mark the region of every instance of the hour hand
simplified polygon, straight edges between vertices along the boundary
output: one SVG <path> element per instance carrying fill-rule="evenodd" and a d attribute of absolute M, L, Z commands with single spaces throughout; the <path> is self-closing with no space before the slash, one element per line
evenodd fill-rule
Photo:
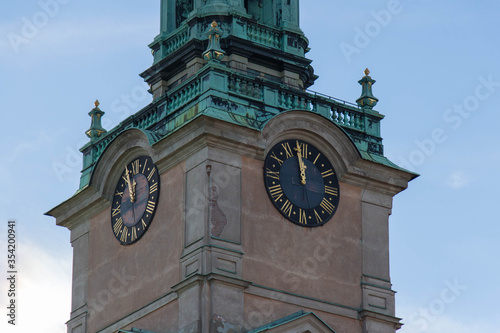
<path fill-rule="evenodd" d="M 125 167 L 126 177 L 126 181 L 128 186 L 130 197 L 131 202 L 134 202 L 135 200 L 135 187 L 136 183 L 134 179 L 134 184 L 131 183 L 129 173 L 127 166 Z"/>
<path fill-rule="evenodd" d="M 303 163 L 301 155 L 302 155 L 302 153 L 300 145 L 298 141 L 296 141 L 297 145 L 298 146 L 294 149 L 297 151 L 297 155 L 299 163 L 300 173 L 301 179 L 301 183 L 302 185 L 306 185 L 306 180 L 305 171 L 307 168 L 305 164 Z"/>

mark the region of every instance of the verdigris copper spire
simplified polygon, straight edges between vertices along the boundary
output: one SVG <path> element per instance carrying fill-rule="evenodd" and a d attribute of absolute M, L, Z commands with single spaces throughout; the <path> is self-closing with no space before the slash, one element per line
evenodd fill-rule
<path fill-rule="evenodd" d="M 217 21 L 213 21 L 207 35 L 209 40 L 208 49 L 203 53 L 203 57 L 207 60 L 216 60 L 220 61 L 224 58 L 225 52 L 221 49 L 220 44 L 220 39 L 223 33 L 223 32 L 218 25 Z"/>
<path fill-rule="evenodd" d="M 102 134 L 108 132 L 102 127 L 101 120 L 102 117 L 105 113 L 99 109 L 100 102 L 97 99 L 94 104 L 95 107 L 89 113 L 90 118 L 91 116 L 91 125 L 89 129 L 85 132 L 88 137 L 92 140 L 93 140 L 101 136 Z"/>
<path fill-rule="evenodd" d="M 378 98 L 375 97 L 372 92 L 372 86 L 376 81 L 369 76 L 370 72 L 367 67 L 364 72 L 365 76 L 357 82 L 362 86 L 362 93 L 360 97 L 356 101 L 359 107 L 370 110 L 374 108 L 378 102 Z"/>

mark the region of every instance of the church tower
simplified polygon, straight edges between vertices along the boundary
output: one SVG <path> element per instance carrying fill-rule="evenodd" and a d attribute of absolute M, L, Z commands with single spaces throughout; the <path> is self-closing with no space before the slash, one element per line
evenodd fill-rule
<path fill-rule="evenodd" d="M 86 133 L 90 141 L 82 148 L 83 164 L 80 187 L 74 196 L 48 212 L 59 225 L 70 229 L 73 254 L 72 314 L 67 324 L 69 333 L 104 332 L 164 333 L 169 332 L 304 332 L 393 333 L 402 325 L 396 315 L 389 271 L 389 246 L 388 223 L 393 196 L 405 189 L 416 175 L 399 167 L 384 157 L 380 123 L 384 116 L 374 109 L 378 100 L 372 93 L 373 81 L 368 70 L 360 81 L 362 93 L 356 105 L 307 91 L 317 78 L 306 56 L 308 41 L 299 27 L 299 0 L 161 0 L 161 32 L 150 45 L 154 64 L 141 75 L 150 87 L 152 103 L 107 131 L 100 125 L 105 113 L 97 101 L 90 112 L 91 126 Z"/>

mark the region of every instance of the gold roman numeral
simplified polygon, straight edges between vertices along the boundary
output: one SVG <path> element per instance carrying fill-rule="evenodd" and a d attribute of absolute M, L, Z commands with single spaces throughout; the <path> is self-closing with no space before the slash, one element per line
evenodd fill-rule
<path fill-rule="evenodd" d="M 306 158 L 307 160 L 308 152 L 308 144 L 304 143 L 302 143 L 301 146 L 301 154 L 302 158 Z"/>
<path fill-rule="evenodd" d="M 145 219 L 141 219 L 142 225 L 144 230 L 145 230 L 147 226 L 144 220 Z"/>
<path fill-rule="evenodd" d="M 316 219 L 317 223 L 322 223 L 323 220 L 322 219 L 319 214 L 318 214 L 316 210 L 314 210 L 314 212 Z"/>
<path fill-rule="evenodd" d="M 132 227 L 131 232 L 131 240 L 132 242 L 136 240 L 137 238 L 137 232 L 135 227 Z"/>
<path fill-rule="evenodd" d="M 300 208 L 299 209 L 299 223 L 303 224 L 307 224 L 307 219 L 305 210 L 304 210 Z"/>
<path fill-rule="evenodd" d="M 123 225 L 123 221 L 121 217 L 120 218 L 116 220 L 114 225 L 113 228 L 115 235 L 118 236 L 120 232 Z"/>
<path fill-rule="evenodd" d="M 317 164 L 316 163 L 318 159 L 321 155 L 321 153 L 318 153 L 318 154 L 313 163 L 313 164 Z"/>
<path fill-rule="evenodd" d="M 120 192 L 117 190 L 115 194 L 115 196 L 118 195 L 121 197 L 123 197 L 123 193 L 125 192 Z"/>
<path fill-rule="evenodd" d="M 144 174 L 146 169 L 146 164 L 147 166 L 148 159 L 146 159 L 144 164 L 142 173 Z"/>
<path fill-rule="evenodd" d="M 275 159 L 280 165 L 280 167 L 283 163 L 283 160 L 279 159 L 275 154 L 275 152 L 272 152 L 271 154 L 271 158 Z"/>
<path fill-rule="evenodd" d="M 323 178 L 325 178 L 329 176 L 333 176 L 334 174 L 333 170 L 331 169 L 328 170 L 321 173 Z"/>
<path fill-rule="evenodd" d="M 136 159 L 136 160 L 132 162 L 132 173 L 134 176 L 138 174 L 139 172 L 139 159 Z"/>
<path fill-rule="evenodd" d="M 332 214 L 335 208 L 336 207 L 325 198 L 324 197 L 320 205 L 320 206 L 330 214 Z"/>
<path fill-rule="evenodd" d="M 286 154 L 286 158 L 289 158 L 293 156 L 293 152 L 288 143 L 283 143 L 285 144 L 282 144 L 283 149 L 284 148 Z"/>
<path fill-rule="evenodd" d="M 325 193 L 335 196 L 338 196 L 338 188 L 336 188 L 325 185 Z"/>
<path fill-rule="evenodd" d="M 158 183 L 155 183 L 151 185 L 150 188 L 150 194 L 151 194 L 158 190 Z"/>
<path fill-rule="evenodd" d="M 277 185 L 269 187 L 269 191 L 273 200 L 276 202 L 283 196 L 283 192 L 280 184 Z"/>
<path fill-rule="evenodd" d="M 150 200 L 149 200 L 147 204 L 146 211 L 147 212 L 151 214 L 152 214 L 155 208 L 155 202 L 154 202 Z"/>
<path fill-rule="evenodd" d="M 280 179 L 279 171 L 273 171 L 268 168 L 266 170 L 267 174 L 267 178 L 268 177 L 278 180 Z"/>
<path fill-rule="evenodd" d="M 122 228 L 122 233 L 120 239 L 121 242 L 125 243 L 127 239 L 128 235 L 128 229 L 125 225 L 123 229 Z"/>
<path fill-rule="evenodd" d="M 293 207 L 294 207 L 292 203 L 287 200 L 286 200 L 284 204 L 281 209 L 282 209 L 283 213 L 287 214 L 288 216 L 289 218 L 292 212 Z"/>
<path fill-rule="evenodd" d="M 118 205 L 118 207 L 114 209 L 112 209 L 112 217 L 113 217 L 121 213 L 121 205 Z"/>
<path fill-rule="evenodd" d="M 150 181 L 154 174 L 156 170 L 156 168 L 153 168 L 147 178 L 148 180 L 149 181 Z"/>

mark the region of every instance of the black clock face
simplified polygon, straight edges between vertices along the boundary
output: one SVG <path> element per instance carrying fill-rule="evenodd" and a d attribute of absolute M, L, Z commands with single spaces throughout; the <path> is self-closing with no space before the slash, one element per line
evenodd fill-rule
<path fill-rule="evenodd" d="M 160 184 L 158 171 L 151 158 L 146 156 L 141 156 L 126 165 L 116 187 L 111 208 L 111 225 L 113 233 L 119 242 L 124 245 L 129 245 L 139 240 L 147 230 L 152 221 L 157 207 L 160 190 Z"/>
<path fill-rule="evenodd" d="M 302 140 L 290 139 L 278 143 L 268 153 L 264 163 L 264 182 L 270 199 L 283 216 L 292 222 L 301 226 L 312 227 L 320 226 L 328 222 L 335 213 L 339 203 L 339 186 L 336 173 L 332 165 L 325 155 L 314 146 Z"/>

